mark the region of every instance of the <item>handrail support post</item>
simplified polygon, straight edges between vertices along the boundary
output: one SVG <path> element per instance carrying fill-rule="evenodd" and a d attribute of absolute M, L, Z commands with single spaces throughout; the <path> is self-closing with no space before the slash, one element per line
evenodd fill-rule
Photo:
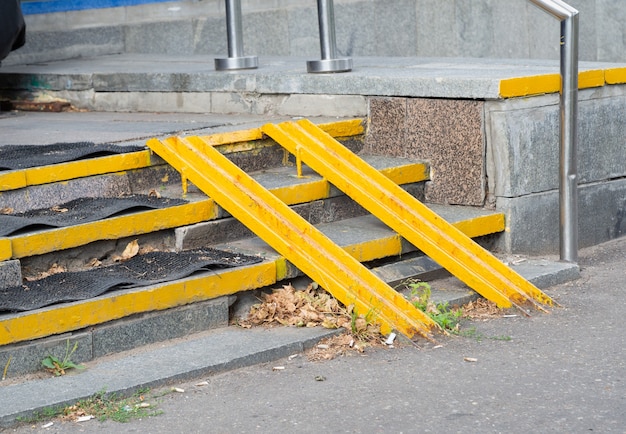
<path fill-rule="evenodd" d="M 227 37 L 228 49 L 228 58 L 215 58 L 215 70 L 221 70 L 253 69 L 258 67 L 258 60 L 257 56 L 244 56 L 243 43 L 241 0 L 225 0 L 226 12 Z"/>
<path fill-rule="evenodd" d="M 560 118 L 559 178 L 559 204 L 560 212 L 559 235 L 560 260 L 574 263 L 578 262 L 578 188 L 577 157 L 578 139 L 577 128 L 578 106 L 578 70 L 579 12 L 561 0 L 529 0 L 535 5 L 559 20 L 561 24 L 560 37 L 560 64 L 561 86 L 559 110 Z"/>
<path fill-rule="evenodd" d="M 307 61 L 307 72 L 312 73 L 337 72 L 344 72 L 351 71 L 352 67 L 352 58 L 338 58 L 336 52 L 336 41 L 334 11 L 333 0 L 317 0 L 319 31 L 321 54 L 321 60 Z"/>

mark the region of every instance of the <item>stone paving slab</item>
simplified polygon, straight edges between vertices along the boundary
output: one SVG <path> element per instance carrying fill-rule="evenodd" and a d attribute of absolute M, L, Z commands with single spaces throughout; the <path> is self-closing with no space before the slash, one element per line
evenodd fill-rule
<path fill-rule="evenodd" d="M 353 59 L 354 66 L 351 72 L 336 74 L 310 74 L 305 71 L 307 58 L 291 57 L 259 57 L 259 69 L 231 71 L 215 71 L 213 55 L 169 55 L 132 53 L 66 60 L 41 64 L 5 66 L 0 72 L 0 88 L 54 91 L 151 92 L 255 92 L 261 94 L 306 94 L 361 95 L 496 99 L 500 98 L 500 84 L 504 79 L 559 74 L 559 62 L 554 60 L 457 58 L 377 57 L 359 57 Z M 579 62 L 579 71 L 606 70 L 624 68 L 622 64 L 598 62 Z"/>

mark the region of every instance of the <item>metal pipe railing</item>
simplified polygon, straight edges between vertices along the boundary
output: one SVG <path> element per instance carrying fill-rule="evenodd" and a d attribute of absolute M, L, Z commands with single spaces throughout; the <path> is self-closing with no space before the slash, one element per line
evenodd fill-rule
<path fill-rule="evenodd" d="M 560 68 L 561 82 L 560 105 L 560 143 L 559 194 L 560 218 L 560 260 L 571 262 L 577 262 L 578 258 L 578 189 L 577 156 L 578 137 L 577 132 L 578 102 L 578 11 L 561 0 L 529 0 L 535 5 L 561 21 L 560 44 Z"/>
<path fill-rule="evenodd" d="M 338 58 L 336 47 L 335 24 L 333 0 L 317 0 L 318 15 L 321 52 L 321 60 L 311 61 L 307 61 L 307 70 L 309 73 L 332 72 L 346 72 L 352 69 L 352 58 Z"/>
<path fill-rule="evenodd" d="M 228 47 L 228 58 L 215 58 L 215 70 L 221 70 L 252 69 L 258 67 L 258 58 L 255 56 L 244 56 L 243 43 L 241 0 L 226 0 L 226 16 Z"/>

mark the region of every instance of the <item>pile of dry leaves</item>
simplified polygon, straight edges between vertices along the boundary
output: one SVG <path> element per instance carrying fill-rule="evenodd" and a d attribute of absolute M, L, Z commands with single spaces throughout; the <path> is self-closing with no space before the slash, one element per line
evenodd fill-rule
<path fill-rule="evenodd" d="M 303 327 L 313 327 L 320 326 L 330 329 L 345 329 L 348 334 L 332 338 L 319 349 L 328 351 L 317 351 L 326 355 L 318 355 L 314 358 L 325 358 L 328 353 L 339 353 L 351 348 L 362 352 L 365 347 L 380 344 L 382 339 L 379 326 L 372 323 L 364 314 L 357 314 L 352 305 L 346 307 L 340 304 L 332 295 L 320 288 L 315 284 L 310 284 L 305 290 L 298 290 L 290 284 L 275 290 L 270 294 L 264 294 L 262 302 L 253 306 L 247 318 L 239 323 L 242 327 L 250 327 L 256 325 L 281 325 Z"/>

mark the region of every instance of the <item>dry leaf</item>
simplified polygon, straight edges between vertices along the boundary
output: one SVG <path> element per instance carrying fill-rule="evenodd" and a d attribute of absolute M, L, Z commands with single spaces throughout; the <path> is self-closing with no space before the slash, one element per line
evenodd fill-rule
<path fill-rule="evenodd" d="M 40 273 L 35 276 L 26 276 L 23 278 L 27 281 L 34 281 L 48 277 L 55 274 L 66 272 L 68 270 L 63 266 L 61 266 L 56 263 L 54 263 L 48 270 Z"/>
<path fill-rule="evenodd" d="M 161 198 L 161 194 L 155 189 L 151 189 L 148 194 L 149 197 Z"/>
<path fill-rule="evenodd" d="M 102 263 L 102 262 L 96 258 L 92 258 L 86 265 L 89 267 L 93 268 L 98 267 L 103 264 Z"/>
<path fill-rule="evenodd" d="M 67 208 L 61 208 L 60 206 L 56 205 L 52 207 L 51 210 L 52 211 L 60 213 L 64 213 L 69 211 L 68 210 Z"/>
<path fill-rule="evenodd" d="M 137 238 L 136 240 L 131 241 L 126 247 L 121 256 L 121 260 L 124 261 L 129 259 L 137 255 L 139 251 L 139 246 Z"/>
<path fill-rule="evenodd" d="M 478 359 L 470 357 L 464 357 L 464 361 L 469 362 L 477 362 L 478 360 Z"/>
<path fill-rule="evenodd" d="M 12 214 L 14 211 L 14 209 L 9 207 L 5 207 L 0 209 L 0 214 L 5 214 L 3 215 Z"/>

